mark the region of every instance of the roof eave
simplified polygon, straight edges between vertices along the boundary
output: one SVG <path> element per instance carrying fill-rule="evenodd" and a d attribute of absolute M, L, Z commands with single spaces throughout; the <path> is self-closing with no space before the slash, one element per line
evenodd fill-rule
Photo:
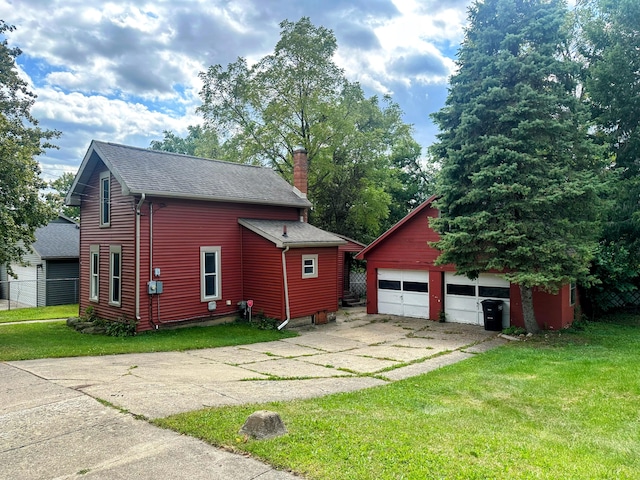
<path fill-rule="evenodd" d="M 145 194 L 148 197 L 155 197 L 172 198 L 188 200 L 195 200 L 215 202 L 222 202 L 248 204 L 255 204 L 275 206 L 280 206 L 296 208 L 308 208 L 313 205 L 308 201 L 294 202 L 281 202 L 259 199 L 239 199 L 234 197 L 230 197 L 206 195 L 197 195 L 186 193 L 146 190 L 136 190 L 128 188 L 123 188 L 123 195 L 128 196 L 133 196 Z"/>
<path fill-rule="evenodd" d="M 433 195 L 409 213 L 365 248 L 356 255 L 354 259 L 361 260 L 365 260 L 365 256 L 372 250 L 385 240 L 406 223 L 420 212 L 431 205 L 435 200 L 439 198 L 439 195 Z"/>

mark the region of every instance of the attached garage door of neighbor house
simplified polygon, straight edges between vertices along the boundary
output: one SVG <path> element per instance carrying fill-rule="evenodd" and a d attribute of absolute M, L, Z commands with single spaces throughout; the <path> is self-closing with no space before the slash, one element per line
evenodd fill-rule
<path fill-rule="evenodd" d="M 477 280 L 471 280 L 465 276 L 460 276 L 446 271 L 445 276 L 445 311 L 447 321 L 461 323 L 484 325 L 483 311 L 481 302 L 486 299 L 497 299 L 503 301 L 503 327 L 508 326 L 510 315 L 509 303 L 510 283 L 496 274 L 481 274 Z"/>
<path fill-rule="evenodd" d="M 420 318 L 429 318 L 429 294 L 428 289 L 429 271 L 408 271 L 381 269 L 378 272 L 378 313 Z"/>

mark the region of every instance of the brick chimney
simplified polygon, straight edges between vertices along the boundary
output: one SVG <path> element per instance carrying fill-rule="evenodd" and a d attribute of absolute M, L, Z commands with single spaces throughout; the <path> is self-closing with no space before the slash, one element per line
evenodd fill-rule
<path fill-rule="evenodd" d="M 293 152 L 293 185 L 295 190 L 305 198 L 307 197 L 308 189 L 308 164 L 307 151 L 302 147 L 297 147 Z M 308 213 L 306 208 L 301 215 L 301 221 L 307 222 Z"/>

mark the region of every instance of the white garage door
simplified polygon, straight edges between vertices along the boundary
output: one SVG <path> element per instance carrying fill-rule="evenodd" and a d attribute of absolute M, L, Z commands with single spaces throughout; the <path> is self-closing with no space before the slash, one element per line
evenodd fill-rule
<path fill-rule="evenodd" d="M 429 296 L 428 287 L 429 271 L 408 271 L 380 269 L 378 272 L 378 313 L 420 318 L 429 318 Z"/>
<path fill-rule="evenodd" d="M 482 301 L 486 299 L 495 299 L 503 301 L 503 328 L 509 326 L 510 310 L 510 304 L 509 300 L 510 286 L 509 282 L 494 274 L 481 274 L 478 279 L 471 280 L 465 276 L 460 276 L 446 271 L 445 276 L 445 311 L 447 321 L 480 325 L 484 324 Z"/>

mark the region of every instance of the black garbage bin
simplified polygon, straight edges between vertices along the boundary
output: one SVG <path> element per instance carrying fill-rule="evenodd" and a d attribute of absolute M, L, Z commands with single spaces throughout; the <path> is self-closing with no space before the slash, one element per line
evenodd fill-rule
<path fill-rule="evenodd" d="M 484 318 L 484 324 L 485 330 L 492 331 L 502 331 L 503 304 L 503 300 L 487 299 L 480 302 L 482 303 Z"/>

